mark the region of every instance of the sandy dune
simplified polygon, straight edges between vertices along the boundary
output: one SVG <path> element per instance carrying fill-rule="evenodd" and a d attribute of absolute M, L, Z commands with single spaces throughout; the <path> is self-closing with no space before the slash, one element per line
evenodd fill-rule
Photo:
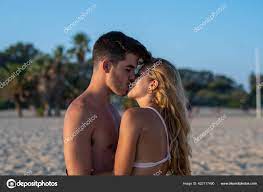
<path fill-rule="evenodd" d="M 206 130 L 208 129 L 211 124 L 217 120 L 224 112 L 223 110 L 220 115 L 214 115 L 211 113 L 200 117 L 194 118 L 191 122 L 192 130 L 191 143 L 193 154 L 191 161 L 192 165 L 192 170 L 194 175 L 250 175 L 258 174 L 263 175 L 263 120 L 257 120 L 252 116 L 245 116 L 240 113 L 236 113 L 225 111 L 226 119 L 221 122 L 211 130 L 205 136 L 195 143 L 192 137 L 197 137 Z M 27 117 L 20 119 L 16 118 L 14 112 L 6 112 L 0 112 L 0 175 L 37 175 L 41 174 L 48 175 L 65 175 L 65 169 L 63 153 L 62 131 L 63 125 L 63 118 L 39 118 L 31 117 L 30 112 L 26 113 Z"/>

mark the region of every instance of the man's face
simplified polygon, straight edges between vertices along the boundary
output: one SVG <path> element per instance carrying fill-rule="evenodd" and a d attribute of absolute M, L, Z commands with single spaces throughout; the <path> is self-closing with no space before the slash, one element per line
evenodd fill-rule
<path fill-rule="evenodd" d="M 109 73 L 106 78 L 106 82 L 108 86 L 112 91 L 114 93 L 117 95 L 121 96 L 125 96 L 128 92 L 129 88 L 129 84 L 133 82 L 135 79 L 135 70 L 137 66 L 138 62 L 138 57 L 135 55 L 131 53 L 127 53 L 125 59 L 120 61 L 115 65 L 113 65 Z"/>

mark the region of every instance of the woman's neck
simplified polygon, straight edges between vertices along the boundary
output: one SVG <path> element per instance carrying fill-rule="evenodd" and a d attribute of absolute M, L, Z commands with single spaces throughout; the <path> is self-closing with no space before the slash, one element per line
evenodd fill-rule
<path fill-rule="evenodd" d="M 158 109 L 159 108 L 158 105 L 153 102 L 152 99 L 148 98 L 143 98 L 145 99 L 141 98 L 143 99 L 136 99 L 136 100 L 138 104 L 141 108 L 150 107 L 157 108 Z"/>

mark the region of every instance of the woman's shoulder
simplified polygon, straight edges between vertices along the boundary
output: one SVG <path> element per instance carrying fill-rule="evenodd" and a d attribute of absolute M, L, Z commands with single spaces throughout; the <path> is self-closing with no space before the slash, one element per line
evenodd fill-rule
<path fill-rule="evenodd" d="M 142 115 L 146 114 L 148 110 L 145 108 L 137 107 L 133 107 L 131 108 L 130 108 L 125 111 L 124 110 L 123 116 L 129 116 L 131 118 L 142 118 Z"/>
<path fill-rule="evenodd" d="M 146 114 L 147 109 L 138 107 L 132 107 L 134 108 L 130 108 L 125 111 L 122 116 L 122 119 L 126 121 L 130 121 L 134 123 L 140 123 L 144 118 Z"/>

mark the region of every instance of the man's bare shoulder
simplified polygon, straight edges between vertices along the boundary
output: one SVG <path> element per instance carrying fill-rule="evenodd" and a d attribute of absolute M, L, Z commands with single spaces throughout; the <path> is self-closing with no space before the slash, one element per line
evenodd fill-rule
<path fill-rule="evenodd" d="M 94 108 L 92 104 L 92 99 L 88 96 L 90 95 L 84 95 L 86 96 L 81 95 L 74 100 L 72 102 L 67 109 L 65 116 L 65 117 L 70 116 L 82 116 L 86 117 L 90 115 L 92 113 L 94 113 Z"/>
<path fill-rule="evenodd" d="M 94 111 L 92 107 L 87 100 L 87 98 L 84 99 L 81 97 L 77 98 L 69 105 L 69 106 L 66 112 L 64 120 L 64 130 L 67 134 L 69 131 L 69 133 L 73 132 L 80 126 L 84 123 L 88 121 L 89 119 L 95 115 Z M 88 126 L 91 126 L 92 128 L 91 124 Z"/>
<path fill-rule="evenodd" d="M 82 99 L 80 98 L 78 98 L 73 101 L 72 102 L 69 106 L 66 112 L 66 115 L 71 114 L 79 114 L 85 111 L 86 110 L 88 110 L 88 107 L 87 102 L 86 102 Z"/>

